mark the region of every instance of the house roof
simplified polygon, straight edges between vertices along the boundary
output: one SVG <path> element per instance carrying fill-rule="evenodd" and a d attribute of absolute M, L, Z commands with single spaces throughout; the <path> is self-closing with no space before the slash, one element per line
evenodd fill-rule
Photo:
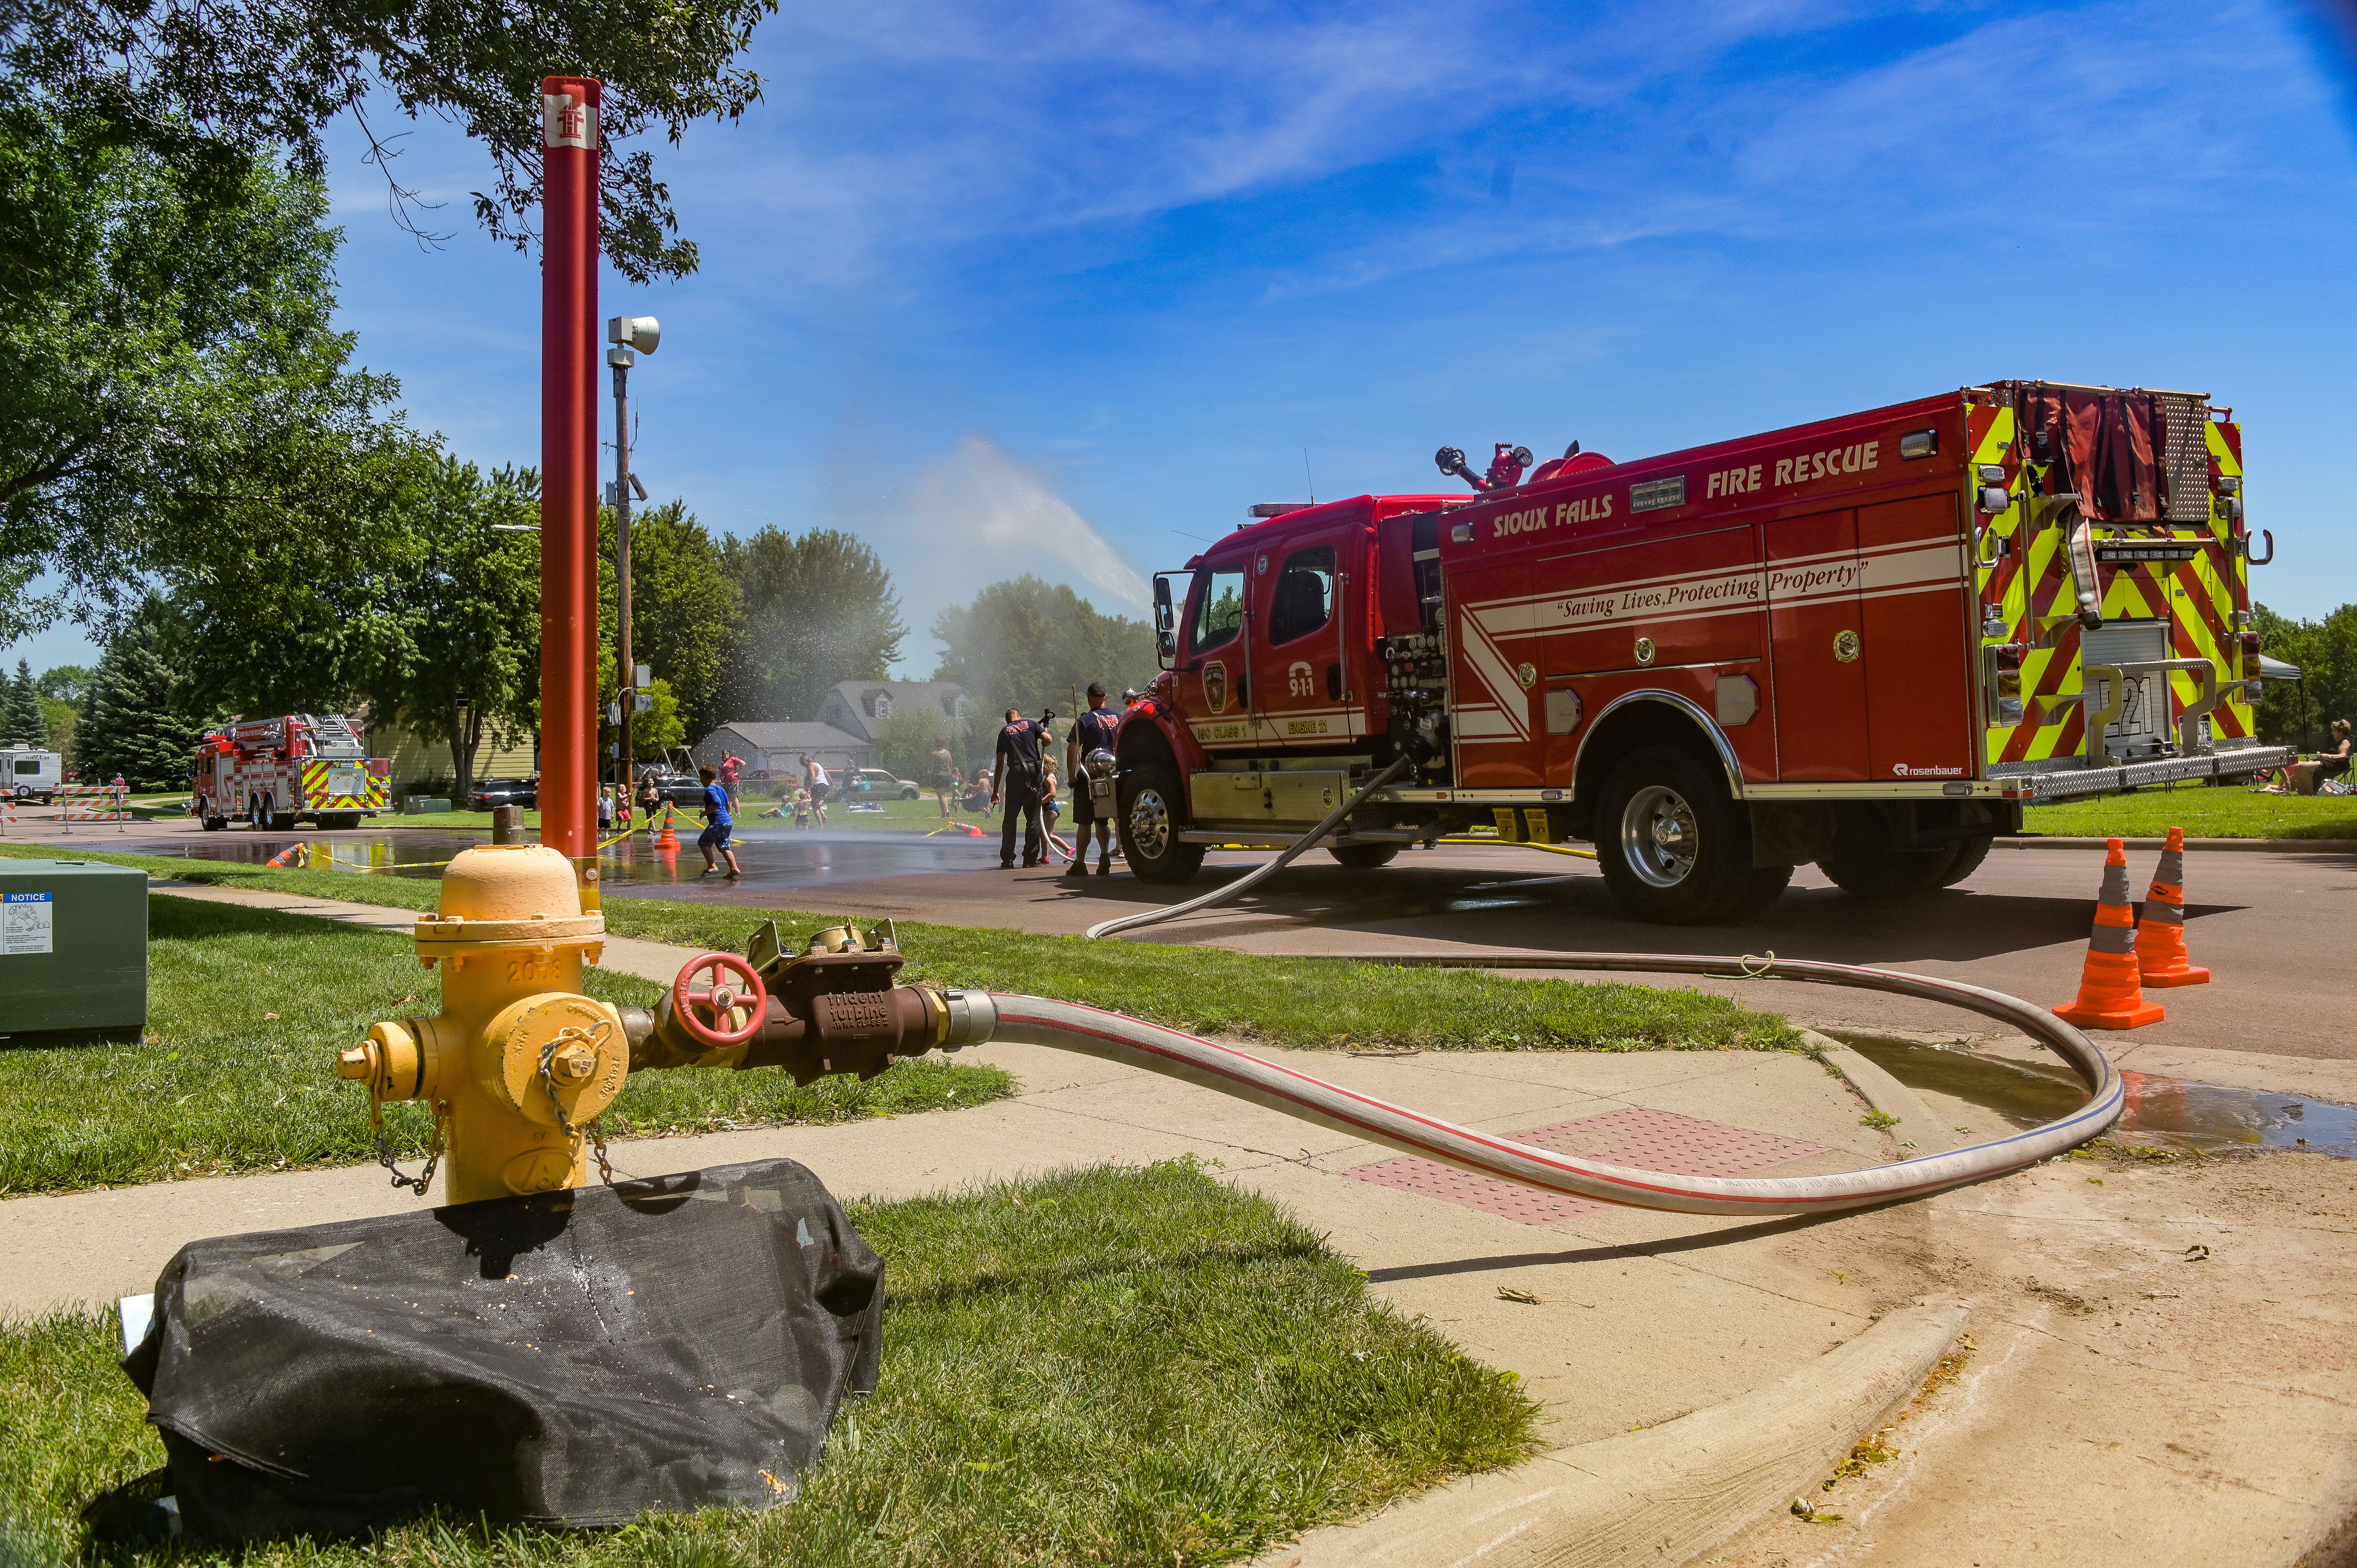
<path fill-rule="evenodd" d="M 968 695 L 964 688 L 953 682 L 865 680 L 836 682 L 822 701 L 820 712 L 841 711 L 845 721 L 866 737 L 872 739 L 883 716 L 874 712 L 877 696 L 888 698 L 891 712 L 931 711 L 955 720 Z"/>
<path fill-rule="evenodd" d="M 716 726 L 694 749 L 699 752 L 724 741 L 723 736 L 733 736 L 762 752 L 838 751 L 865 749 L 870 742 L 830 725 L 810 722 L 732 722 Z"/>

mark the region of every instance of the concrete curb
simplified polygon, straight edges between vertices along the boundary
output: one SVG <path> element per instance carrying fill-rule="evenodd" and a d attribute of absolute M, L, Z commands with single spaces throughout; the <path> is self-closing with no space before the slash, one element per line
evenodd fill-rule
<path fill-rule="evenodd" d="M 2290 839 L 2188 838 L 2183 842 L 2186 850 L 2287 854 L 2301 853 L 2357 854 L 2357 839 Z M 2107 838 L 2077 836 L 2038 836 L 2030 837 L 1997 837 L 1991 842 L 1996 848 L 2023 850 L 2052 849 L 2104 851 L 2108 843 Z M 2126 848 L 2156 850 L 2165 846 L 2165 837 L 2125 837 Z"/>
<path fill-rule="evenodd" d="M 1839 1041 L 1805 1028 L 1801 1034 L 1813 1055 L 1835 1069 L 1875 1111 L 1897 1119 L 1897 1126 L 1890 1130 L 1904 1156 L 1945 1153 L 1956 1142 L 1915 1092 L 1883 1069 Z"/>
<path fill-rule="evenodd" d="M 1653 1428 L 1552 1452 L 1512 1469 L 1463 1479 L 1353 1526 L 1327 1527 L 1261 1558 L 1264 1568 L 1450 1568 L 1478 1561 L 1487 1568 L 1591 1568 L 1686 1563 L 1815 1487 L 1859 1440 L 1927 1378 L 1964 1325 L 1964 1303 L 1894 1310 L 1855 1338 L 1770 1386 Z"/>

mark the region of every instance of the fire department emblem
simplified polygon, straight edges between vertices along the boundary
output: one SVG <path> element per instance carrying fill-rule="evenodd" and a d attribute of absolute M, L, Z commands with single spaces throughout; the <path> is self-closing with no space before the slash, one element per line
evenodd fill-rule
<path fill-rule="evenodd" d="M 1834 652 L 1838 660 L 1845 663 L 1855 661 L 1860 655 L 1861 641 L 1857 632 L 1846 629 L 1837 634 L 1834 641 Z"/>
<path fill-rule="evenodd" d="M 1215 714 L 1223 712 L 1228 703 L 1228 673 L 1223 662 L 1214 661 L 1205 664 L 1202 675 L 1204 695 L 1207 707 Z"/>

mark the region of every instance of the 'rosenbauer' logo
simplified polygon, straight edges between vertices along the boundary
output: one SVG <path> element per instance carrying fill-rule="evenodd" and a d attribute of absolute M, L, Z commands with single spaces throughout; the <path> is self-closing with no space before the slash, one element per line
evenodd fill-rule
<path fill-rule="evenodd" d="M 1912 767 L 1902 762 L 1893 765 L 1892 772 L 1899 777 L 1961 777 L 1964 770 L 1960 767 Z"/>

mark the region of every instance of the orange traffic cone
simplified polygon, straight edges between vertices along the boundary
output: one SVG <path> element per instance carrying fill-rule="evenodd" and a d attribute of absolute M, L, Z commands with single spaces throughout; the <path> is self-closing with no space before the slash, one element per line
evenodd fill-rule
<path fill-rule="evenodd" d="M 666 803 L 661 833 L 656 842 L 659 848 L 678 848 L 680 843 L 675 830 L 673 807 Z"/>
<path fill-rule="evenodd" d="M 2211 979 L 2210 969 L 2191 965 L 2184 940 L 2182 827 L 2171 826 L 2143 908 L 2136 944 L 2142 985 L 2166 987 L 2207 983 Z"/>
<path fill-rule="evenodd" d="M 2136 918 L 2128 903 L 2126 861 L 2122 839 L 2110 839 L 2106 864 L 2088 953 L 2084 960 L 2079 997 L 2073 1004 L 2054 1010 L 2057 1015 L 2083 1028 L 2128 1029 L 2162 1020 L 2165 1009 L 2144 999 L 2137 969 Z"/>

